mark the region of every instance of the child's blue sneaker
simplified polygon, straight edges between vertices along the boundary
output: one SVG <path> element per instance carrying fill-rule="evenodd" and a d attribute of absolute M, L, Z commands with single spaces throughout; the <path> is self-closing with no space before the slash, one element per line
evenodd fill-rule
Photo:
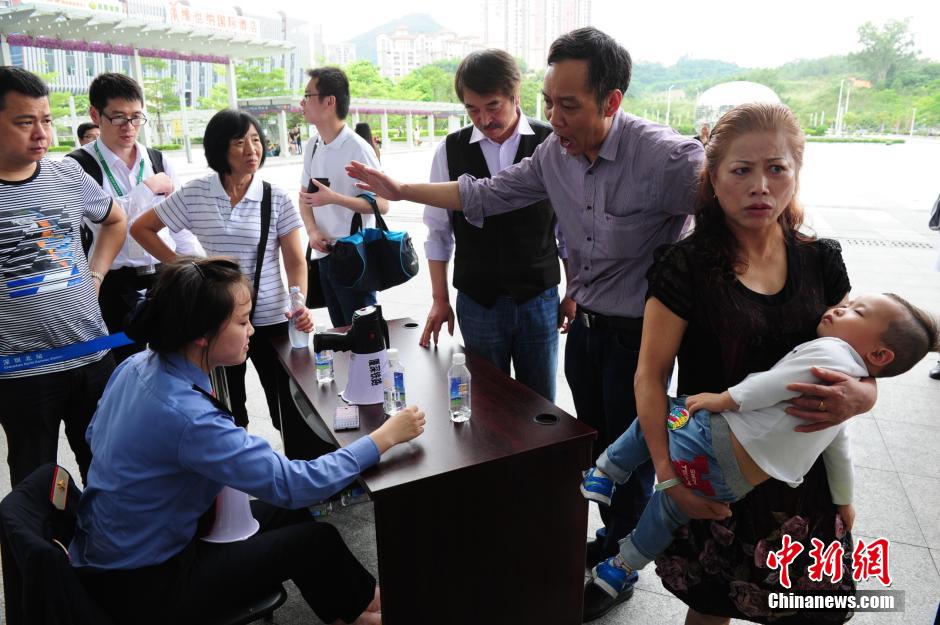
<path fill-rule="evenodd" d="M 638 573 L 629 569 L 618 554 L 596 565 L 592 571 L 594 578 L 594 583 L 615 599 L 621 597 L 628 591 L 632 589 L 638 579 Z"/>
<path fill-rule="evenodd" d="M 611 497 L 614 486 L 613 481 L 607 477 L 597 476 L 595 468 L 591 468 L 585 475 L 580 488 L 583 495 L 586 499 L 595 501 L 609 506 L 611 502 Z"/>

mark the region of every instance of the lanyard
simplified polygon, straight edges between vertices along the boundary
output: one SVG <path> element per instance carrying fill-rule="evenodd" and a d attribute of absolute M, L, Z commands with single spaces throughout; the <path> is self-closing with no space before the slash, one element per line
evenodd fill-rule
<path fill-rule="evenodd" d="M 120 198 L 124 196 L 124 194 L 112 173 L 98 146 L 98 141 L 96 140 L 94 144 L 95 151 L 98 156 L 101 166 L 117 196 Z M 139 185 L 142 181 L 144 170 L 144 159 L 141 158 L 140 164 L 135 185 Z"/>
<path fill-rule="evenodd" d="M 0 356 L 0 373 L 11 373 L 70 360 L 100 351 L 133 343 L 123 332 L 116 334 L 104 336 L 87 341 L 61 347 L 44 350 L 4 356 Z"/>

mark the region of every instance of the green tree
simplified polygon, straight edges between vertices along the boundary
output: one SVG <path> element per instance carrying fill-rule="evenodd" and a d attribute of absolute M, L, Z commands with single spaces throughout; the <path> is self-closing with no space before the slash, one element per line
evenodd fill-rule
<path fill-rule="evenodd" d="M 399 82 L 398 86 L 404 99 L 421 101 L 452 102 L 457 101 L 453 86 L 453 75 L 448 73 L 440 67 L 435 65 L 427 65 L 412 71 Z"/>
<path fill-rule="evenodd" d="M 377 67 L 368 61 L 362 60 L 350 64 L 344 69 L 350 81 L 351 96 L 355 98 L 390 99 L 395 99 L 398 90 L 390 80 L 381 76 Z"/>
<path fill-rule="evenodd" d="M 914 61 L 917 52 L 913 37 L 909 30 L 909 18 L 902 20 L 889 20 L 883 27 L 879 28 L 871 22 L 867 22 L 858 28 L 859 40 L 863 47 L 863 51 L 850 55 L 860 68 L 865 72 L 877 86 L 890 86 L 895 76 Z"/>
<path fill-rule="evenodd" d="M 247 63 L 235 65 L 237 97 L 242 98 L 288 96 L 292 95 L 291 91 L 287 88 L 284 70 L 280 68 L 276 68 L 266 71 L 255 63 Z M 201 109 L 220 110 L 229 106 L 227 82 L 223 80 L 213 86 L 208 97 L 201 97 L 198 102 Z M 217 65 L 215 69 L 216 76 L 221 78 L 225 73 L 225 68 Z"/>

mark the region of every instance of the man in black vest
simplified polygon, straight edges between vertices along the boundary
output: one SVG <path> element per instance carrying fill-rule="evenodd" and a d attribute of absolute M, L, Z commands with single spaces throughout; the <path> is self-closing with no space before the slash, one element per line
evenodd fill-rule
<path fill-rule="evenodd" d="M 559 312 L 558 285 L 560 278 L 554 214 L 550 203 L 546 199 L 514 212 L 486 219 L 482 229 L 469 225 L 461 214 L 428 205 L 423 218 L 430 231 L 425 247 L 432 284 L 433 304 L 419 343 L 427 348 L 432 337 L 436 343 L 444 322 L 453 335 L 454 316 L 447 284 L 447 267 L 452 251 L 455 257 L 453 279 L 457 292 L 457 317 L 466 347 L 494 363 L 508 374 L 513 363 L 517 379 L 553 402 L 554 398 L 557 363 Z M 522 116 L 519 106 L 520 73 L 514 59 L 505 51 L 493 49 L 472 53 L 461 62 L 455 76 L 455 90 L 473 124 L 449 135 L 436 152 L 430 178 L 432 182 L 453 181 L 465 173 L 484 179 L 531 155 L 552 130 L 550 125 Z"/>

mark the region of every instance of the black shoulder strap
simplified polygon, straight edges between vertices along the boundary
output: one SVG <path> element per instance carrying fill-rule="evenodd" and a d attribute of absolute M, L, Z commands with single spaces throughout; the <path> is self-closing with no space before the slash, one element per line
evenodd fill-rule
<path fill-rule="evenodd" d="M 89 153 L 83 149 L 79 148 L 67 153 L 66 156 L 71 158 L 78 162 L 82 169 L 100 185 L 103 185 L 103 173 L 100 166 L 94 157 Z"/>
<path fill-rule="evenodd" d="M 366 200 L 370 205 L 376 220 L 376 226 L 382 230 L 388 231 L 387 225 L 380 213 L 374 196 L 368 193 L 363 193 L 356 196 Z M 363 218 L 361 213 L 356 212 L 353 217 L 350 234 L 351 235 L 363 229 L 362 222 Z"/>
<path fill-rule="evenodd" d="M 153 148 L 147 147 L 147 151 L 150 159 L 154 174 L 161 173 L 165 171 L 163 156 L 162 152 Z"/>
<path fill-rule="evenodd" d="M 258 295 L 260 288 L 260 283 L 262 268 L 268 237 L 272 213 L 271 185 L 267 182 L 263 182 L 263 195 L 261 205 L 261 230 L 259 243 L 257 251 L 253 286 L 252 303 L 250 318 L 252 318 L 256 308 Z"/>

